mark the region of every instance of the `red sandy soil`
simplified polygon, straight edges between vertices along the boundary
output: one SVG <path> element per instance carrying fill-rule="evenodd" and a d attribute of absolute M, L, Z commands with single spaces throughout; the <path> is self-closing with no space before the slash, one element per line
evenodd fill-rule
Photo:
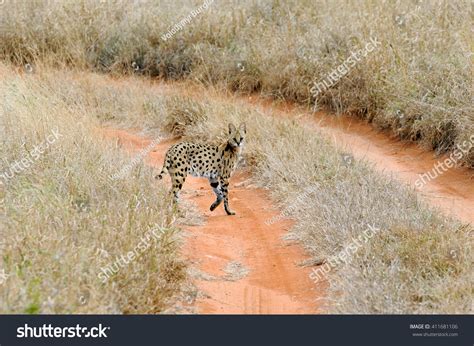
<path fill-rule="evenodd" d="M 264 222 L 280 214 L 274 206 L 265 190 L 255 188 L 248 184 L 249 177 L 246 173 L 238 171 L 231 179 L 230 192 L 230 206 L 238 215 L 228 216 L 220 205 L 213 213 L 208 210 L 215 198 L 207 180 L 188 176 L 180 197 L 195 203 L 205 222 L 199 226 L 181 226 L 190 235 L 186 237 L 183 254 L 190 262 L 195 275 L 194 282 L 200 292 L 197 299 L 193 304 L 198 314 L 311 314 L 320 312 L 318 299 L 324 298 L 326 283 L 315 285 L 308 276 L 312 270 L 298 265 L 308 258 L 300 247 L 282 239 L 293 223 L 288 219 L 268 225 Z M 138 151 L 148 146 L 152 140 L 121 130 L 106 129 L 103 134 L 110 138 L 118 138 L 124 147 L 132 151 Z M 148 156 L 147 163 L 160 170 L 165 152 L 174 141 L 162 141 Z M 169 178 L 156 183 L 170 185 Z"/>

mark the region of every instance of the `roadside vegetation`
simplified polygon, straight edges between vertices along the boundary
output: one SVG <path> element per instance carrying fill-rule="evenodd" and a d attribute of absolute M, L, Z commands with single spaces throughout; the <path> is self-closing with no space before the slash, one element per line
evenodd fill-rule
<path fill-rule="evenodd" d="M 417 141 L 427 148 L 441 153 L 451 150 L 474 134 L 474 111 L 472 103 L 472 64 L 471 39 L 472 7 L 469 1 L 407 1 L 390 2 L 347 0 L 325 1 L 298 0 L 208 1 L 208 7 L 188 22 L 183 20 L 202 5 L 205 1 L 104 1 L 84 0 L 71 2 L 55 1 L 6 1 L 0 8 L 0 57 L 19 65 L 45 63 L 57 66 L 65 65 L 117 74 L 136 73 L 176 80 L 184 78 L 244 93 L 258 93 L 301 103 L 310 106 L 327 107 L 333 111 L 363 118 L 403 139 Z M 372 38 L 381 43 L 365 57 L 361 58 L 333 83 L 315 95 L 314 83 L 325 81 L 355 52 L 363 48 Z M 474 148 L 459 163 L 474 167 Z M 172 35 L 163 36 L 181 22 L 181 29 Z"/>
<path fill-rule="evenodd" d="M 185 265 L 180 259 L 178 251 L 179 238 L 175 224 L 175 217 L 167 206 L 165 189 L 157 187 L 149 168 L 140 163 L 128 170 L 122 169 L 129 165 L 133 157 L 127 155 L 119 143 L 112 144 L 104 139 L 99 131 L 100 119 L 120 111 L 114 99 L 120 95 L 107 96 L 107 87 L 103 86 L 98 95 L 95 84 L 82 84 L 79 89 L 74 80 L 62 78 L 60 73 L 53 73 L 47 78 L 40 75 L 19 75 L 4 65 L 0 65 L 0 205 L 0 313 L 160 313 L 169 307 L 185 278 Z M 132 261 L 127 258 L 132 250 L 136 252 Z M 109 178 L 121 171 L 120 179 Z M 100 97 L 101 108 L 97 108 L 96 97 Z M 108 278 L 101 274 L 109 267 Z M 146 236 L 155 231 L 156 237 Z"/>

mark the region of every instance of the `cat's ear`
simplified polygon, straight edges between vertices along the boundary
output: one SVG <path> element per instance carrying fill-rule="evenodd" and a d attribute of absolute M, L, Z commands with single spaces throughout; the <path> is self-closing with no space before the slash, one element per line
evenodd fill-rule
<path fill-rule="evenodd" d="M 241 133 L 246 133 L 246 125 L 245 123 L 241 123 L 240 127 L 239 129 Z"/>
<path fill-rule="evenodd" d="M 228 126 L 229 130 L 229 134 L 235 133 L 236 129 L 236 127 L 231 123 L 229 123 L 229 128 Z"/>

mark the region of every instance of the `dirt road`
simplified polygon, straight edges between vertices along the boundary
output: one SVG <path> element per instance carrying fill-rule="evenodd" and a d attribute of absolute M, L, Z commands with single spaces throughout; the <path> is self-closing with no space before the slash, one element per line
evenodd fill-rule
<path fill-rule="evenodd" d="M 309 279 L 310 269 L 299 266 L 307 257 L 299 246 L 289 243 L 282 239 L 291 225 L 291 221 L 285 220 L 268 225 L 264 222 L 279 214 L 264 190 L 252 187 L 248 182 L 249 176 L 241 171 L 231 178 L 230 203 L 237 215 L 228 217 L 223 208 L 219 207 L 213 213 L 208 210 L 215 198 L 207 180 L 201 178 L 187 177 L 181 196 L 185 199 L 195 203 L 204 220 L 201 226 L 190 226 L 182 225 L 188 235 L 183 250 L 183 255 L 189 260 L 195 283 L 200 293 L 194 304 L 198 314 L 310 314 L 318 312 L 318 300 L 325 295 L 325 282 L 317 286 Z M 103 130 L 107 137 L 119 138 L 122 145 L 129 150 L 138 151 L 148 146 L 152 140 L 119 130 Z M 159 169 L 162 165 L 165 152 L 173 142 L 165 141 L 156 146 L 155 150 L 148 155 L 147 163 Z M 170 185 L 169 178 L 156 183 Z"/>
<path fill-rule="evenodd" d="M 304 125 L 326 137 L 338 147 L 358 159 L 367 161 L 379 172 L 390 176 L 414 189 L 424 201 L 440 210 L 445 214 L 466 223 L 474 224 L 474 171 L 466 168 L 451 168 L 431 179 L 419 189 L 415 184 L 422 174 L 429 172 L 433 173 L 436 165 L 444 161 L 448 155 L 437 157 L 434 152 L 420 148 L 414 143 L 403 141 L 393 138 L 361 120 L 347 116 L 337 116 L 323 112 L 312 113 L 305 107 L 301 107 L 291 103 L 277 102 L 257 96 L 244 97 L 233 94 L 225 94 L 215 90 L 198 87 L 190 87 L 186 84 L 180 83 L 172 83 L 154 82 L 152 85 L 164 93 L 183 94 L 200 99 L 206 98 L 219 100 L 231 103 L 237 103 L 243 106 L 251 107 L 269 115 L 296 118 Z"/>

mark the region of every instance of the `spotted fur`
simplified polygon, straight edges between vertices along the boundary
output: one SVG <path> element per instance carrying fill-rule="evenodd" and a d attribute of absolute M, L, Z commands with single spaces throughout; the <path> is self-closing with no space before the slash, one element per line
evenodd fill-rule
<path fill-rule="evenodd" d="M 172 186 L 171 191 L 177 203 L 180 191 L 188 174 L 199 177 L 207 177 L 213 190 L 216 195 L 216 199 L 209 208 L 212 212 L 223 200 L 225 210 L 228 215 L 236 215 L 229 207 L 228 194 L 229 179 L 235 168 L 241 153 L 246 133 L 246 128 L 245 124 L 241 124 L 238 130 L 233 124 L 229 124 L 229 136 L 226 142 L 219 145 L 195 143 L 196 142 L 180 142 L 170 147 L 166 153 L 162 171 L 155 178 L 162 179 L 164 173 L 168 172 L 171 178 Z"/>

